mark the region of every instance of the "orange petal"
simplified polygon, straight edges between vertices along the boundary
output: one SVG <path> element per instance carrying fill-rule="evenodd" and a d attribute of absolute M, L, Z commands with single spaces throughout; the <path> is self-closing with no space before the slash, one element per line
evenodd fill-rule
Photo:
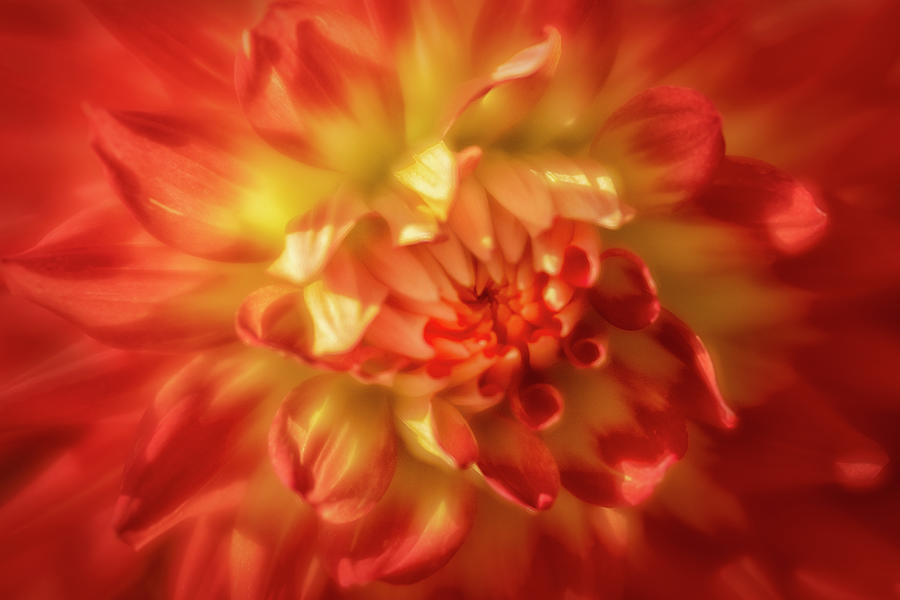
<path fill-rule="evenodd" d="M 488 259 L 495 245 L 494 230 L 486 192 L 482 186 L 473 178 L 467 178 L 461 181 L 459 194 L 450 211 L 448 222 L 452 230 L 459 236 L 460 240 L 471 253 L 484 262 Z"/>
<path fill-rule="evenodd" d="M 451 137 L 465 140 L 472 137 L 482 140 L 492 141 L 520 122 L 540 99 L 557 66 L 561 51 L 561 36 L 553 26 L 545 26 L 544 31 L 545 40 L 519 51 L 494 68 L 490 75 L 470 81 L 459 90 L 455 101 L 451 101 L 445 134 Z M 479 101 L 488 94 L 492 95 L 489 101 Z"/>
<path fill-rule="evenodd" d="M 467 421 L 453 404 L 437 398 L 431 401 L 432 428 L 435 439 L 442 449 L 450 455 L 458 467 L 465 468 L 477 460 L 478 456 L 478 445 L 473 433 Z"/>
<path fill-rule="evenodd" d="M 404 185 L 416 193 L 438 222 L 446 221 L 457 190 L 459 174 L 456 157 L 442 140 L 441 141 L 413 155 L 411 163 L 394 171 L 394 177 Z"/>
<path fill-rule="evenodd" d="M 519 263 L 528 242 L 528 234 L 522 225 L 515 216 L 497 202 L 490 202 L 490 212 L 492 216 L 494 236 L 506 262 L 512 264 Z"/>
<path fill-rule="evenodd" d="M 94 146 L 105 166 L 119 195 L 150 233 L 166 243 L 188 253 L 211 259 L 240 262 L 265 260 L 278 252 L 271 244 L 271 233 L 242 215 L 249 198 L 244 187 L 250 178 L 246 169 L 227 149 L 225 140 L 214 124 L 202 124 L 146 113 L 89 110 L 95 137 Z"/>
<path fill-rule="evenodd" d="M 432 574 L 449 560 L 463 542 L 472 524 L 475 508 L 475 496 L 470 484 L 463 479 L 407 459 L 400 463 L 390 490 L 371 512 L 358 521 L 341 525 L 325 523 L 319 537 L 320 552 L 326 567 L 342 587 L 360 585 L 379 579 L 397 583 L 411 583 Z"/>
<path fill-rule="evenodd" d="M 434 348 L 425 341 L 425 327 L 429 320 L 428 316 L 412 313 L 386 305 L 385 304 L 366 331 L 365 340 L 373 346 L 418 360 L 427 360 L 434 357 L 435 353 Z"/>
<path fill-rule="evenodd" d="M 547 185 L 558 213 L 565 218 L 593 224 L 610 229 L 617 229 L 634 217 L 634 211 L 620 200 L 612 176 L 596 161 L 574 161 L 562 156 L 549 156 L 534 160 L 530 163 Z"/>
<path fill-rule="evenodd" d="M 372 236 L 358 251 L 359 260 L 365 264 L 372 276 L 389 288 L 391 294 L 398 294 L 419 302 L 437 302 L 440 298 L 437 286 L 415 253 L 405 247 L 395 247 L 386 236 Z"/>
<path fill-rule="evenodd" d="M 265 397 L 268 390 L 265 380 L 248 372 L 245 361 L 200 358 L 192 362 L 168 382 L 144 417 L 131 458 L 125 470 L 121 494 L 116 504 L 114 524 L 119 535 L 134 546 L 142 546 L 196 510 L 203 511 L 239 500 L 237 477 L 226 474 L 213 481 L 227 467 L 234 471 L 234 459 L 246 419 Z M 234 370 L 238 362 L 242 369 Z M 199 494 L 205 487 L 207 493 Z"/>
<path fill-rule="evenodd" d="M 360 218 L 365 214 L 367 208 L 356 198 L 349 195 L 331 197 L 319 203 L 307 213 L 291 222 L 287 227 L 284 253 L 268 268 L 270 273 L 284 278 L 296 284 L 303 284 L 320 272 Z"/>
<path fill-rule="evenodd" d="M 343 253 L 339 251 L 325 270 L 323 278 L 307 285 L 303 290 L 304 303 L 310 317 L 313 338 L 311 351 L 315 355 L 338 354 L 349 350 L 357 344 L 378 313 L 387 294 L 387 289 L 373 278 L 365 268 Z"/>
<path fill-rule="evenodd" d="M 244 343 L 255 346 L 262 346 L 305 358 L 310 355 L 311 339 L 311 327 L 307 313 L 300 310 L 302 301 L 300 288 L 283 285 L 271 285 L 259 289 L 247 296 L 239 307 L 236 319 L 236 332 Z"/>
<path fill-rule="evenodd" d="M 301 495 L 314 506 L 323 519 L 337 523 L 352 521 L 365 515 L 385 493 L 393 477 L 397 456 L 396 442 L 389 403 L 384 389 L 373 386 L 364 386 L 342 378 L 319 376 L 301 384 L 286 397 L 273 422 L 269 440 L 270 456 L 277 474 L 286 485 Z"/>
<path fill-rule="evenodd" d="M 128 215 L 114 211 L 81 215 L 48 236 L 36 247 L 24 253 L 3 260 L 3 273 L 6 284 L 12 292 L 24 296 L 73 322 L 90 335 L 116 346 L 178 350 L 216 345 L 233 340 L 228 310 L 220 310 L 222 300 L 215 298 L 228 291 L 221 285 L 226 277 L 216 265 L 173 251 L 145 235 Z M 108 245 L 97 241 L 112 238 Z"/>
<path fill-rule="evenodd" d="M 156 72 L 183 86 L 182 93 L 191 93 L 195 96 L 214 94 L 223 100 L 233 100 L 233 60 L 240 31 L 240 24 L 253 17 L 253 11 L 235 6 L 225 15 L 212 3 L 194 3 L 187 5 L 175 0 L 129 2 L 126 6 L 114 0 L 86 0 L 85 4 L 104 26 L 114 34 L 119 42 L 154 67 Z"/>
<path fill-rule="evenodd" d="M 388 223 L 395 246 L 406 246 L 434 240 L 440 233 L 440 227 L 437 219 L 431 211 L 422 209 L 411 192 L 400 192 L 390 191 L 378 195 L 370 201 L 371 207 Z"/>
<path fill-rule="evenodd" d="M 504 157 L 490 160 L 484 158 L 477 170 L 478 178 L 492 197 L 521 222 L 532 236 L 536 236 L 550 227 L 556 214 L 551 197 L 545 184 L 540 177 L 524 165 Z"/>

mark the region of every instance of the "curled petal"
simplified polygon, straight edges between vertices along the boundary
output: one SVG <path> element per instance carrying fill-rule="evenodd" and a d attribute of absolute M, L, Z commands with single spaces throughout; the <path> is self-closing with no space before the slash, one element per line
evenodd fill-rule
<path fill-rule="evenodd" d="M 563 341 L 562 348 L 570 363 L 579 368 L 593 368 L 601 365 L 608 359 L 607 341 L 597 328 L 589 327 L 579 324 Z"/>
<path fill-rule="evenodd" d="M 166 243 L 188 253 L 211 259 L 240 262 L 266 260 L 278 251 L 268 243 L 272 234 L 252 219 L 250 203 L 256 202 L 244 186 L 249 178 L 245 168 L 228 150 L 212 126 L 146 113 L 91 110 L 89 114 L 92 120 L 95 138 L 94 147 L 102 160 L 119 195 L 150 233 Z"/>
<path fill-rule="evenodd" d="M 551 507 L 559 491 L 560 482 L 557 464 L 544 442 L 524 425 L 516 421 L 492 416 L 477 423 L 474 429 L 480 452 L 477 465 L 490 485 L 502 496 L 530 509 L 545 510 Z"/>
<path fill-rule="evenodd" d="M 584 288 L 594 286 L 600 274 L 599 243 L 597 236 L 590 226 L 583 224 L 577 224 L 574 228 L 573 236 L 569 245 L 565 250 L 560 275 L 563 280 L 573 286 Z"/>
<path fill-rule="evenodd" d="M 761 231 L 779 251 L 790 254 L 802 252 L 817 242 L 824 233 L 827 225 L 827 216 L 817 205 L 812 195 L 805 187 L 788 175 L 767 164 L 754 160 L 735 157 L 725 157 L 711 183 L 697 199 L 698 204 L 711 216 Z"/>
<path fill-rule="evenodd" d="M 320 553 L 326 566 L 341 587 L 360 585 L 379 579 L 397 583 L 409 583 L 426 577 L 444 565 L 461 545 L 472 524 L 475 510 L 474 491 L 466 481 L 407 459 L 400 464 L 391 488 L 381 501 L 363 518 L 353 522 L 341 524 L 324 523 L 319 538 Z"/>
<path fill-rule="evenodd" d="M 456 100 L 451 102 L 444 130 L 445 134 L 452 129 L 451 135 L 466 138 L 477 132 L 478 139 L 492 138 L 502 134 L 521 120 L 539 99 L 557 66 L 561 50 L 561 40 L 559 32 L 551 25 L 544 29 L 545 40 L 521 50 L 494 68 L 489 75 L 469 81 L 458 91 Z M 489 93 L 493 93 L 492 102 L 478 102 Z"/>
<path fill-rule="evenodd" d="M 639 208 L 661 203 L 680 201 L 688 198 L 709 181 L 721 161 L 724 151 L 724 142 L 721 131 L 721 118 L 712 103 L 702 95 L 690 89 L 664 86 L 650 89 L 631 99 L 609 118 L 594 143 L 592 151 L 594 156 L 616 166 L 624 178 L 626 199 Z"/>
<path fill-rule="evenodd" d="M 619 328 L 629 330 L 642 329 L 653 323 L 659 315 L 661 308 L 654 282 L 646 265 L 636 254 L 623 249 L 610 249 L 601 254 L 601 264 L 602 268 L 600 280 L 591 291 L 589 298 L 594 308 L 609 322 Z"/>
<path fill-rule="evenodd" d="M 236 458 L 243 422 L 269 391 L 264 379 L 244 360 L 240 360 L 241 370 L 235 370 L 236 361 L 200 358 L 191 363 L 169 381 L 143 419 L 131 457 L 124 474 L 121 494 L 116 505 L 114 524 L 119 536 L 135 546 L 142 546 L 196 510 L 210 510 L 214 507 L 236 501 L 237 483 L 228 477 L 228 472 L 241 467 Z"/>
<path fill-rule="evenodd" d="M 562 416 L 564 404 L 562 395 L 558 389 L 551 385 L 544 383 L 538 383 L 520 387 L 510 394 L 510 406 L 514 415 L 527 426 L 536 430 L 546 429 L 556 423 Z"/>
<path fill-rule="evenodd" d="M 338 523 L 352 521 L 366 514 L 384 494 L 391 482 L 397 459 L 396 442 L 389 405 L 384 391 L 373 386 L 365 386 L 330 377 L 317 377 L 302 384 L 287 396 L 277 414 L 270 430 L 269 451 L 276 472 L 283 482 L 314 506 L 323 519 Z"/>

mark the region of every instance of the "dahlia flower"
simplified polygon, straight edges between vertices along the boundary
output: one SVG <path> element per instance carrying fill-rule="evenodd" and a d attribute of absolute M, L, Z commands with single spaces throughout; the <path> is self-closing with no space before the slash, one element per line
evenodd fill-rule
<path fill-rule="evenodd" d="M 0 591 L 9 598 L 425 598 L 434 599 L 571 598 L 872 599 L 900 597 L 898 490 L 889 460 L 897 451 L 897 221 L 900 45 L 896 2 L 569 0 L 363 0 L 187 1 L 8 2 L 1 9 L 4 80 L 2 263 Z"/>

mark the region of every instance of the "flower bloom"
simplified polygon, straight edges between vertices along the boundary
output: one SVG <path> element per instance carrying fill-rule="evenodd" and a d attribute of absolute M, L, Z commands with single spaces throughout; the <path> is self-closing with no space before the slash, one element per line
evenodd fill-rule
<path fill-rule="evenodd" d="M 802 180 L 761 160 L 728 154 L 717 104 L 685 83 L 697 82 L 743 120 L 778 77 L 752 69 L 781 61 L 757 57 L 719 89 L 703 77 L 737 64 L 762 30 L 776 38 L 798 18 L 767 5 L 701 2 L 686 9 L 611 2 L 274 2 L 262 8 L 86 0 L 90 13 L 149 65 L 147 72 L 119 73 L 127 109 L 102 107 L 96 93 L 66 100 L 84 110 L 104 178 L 71 174 L 62 182 L 73 208 L 47 204 L 56 224 L 11 245 L 2 265 L 11 334 L 10 377 L 0 407 L 9 440 L 1 458 L 24 461 L 2 484 L 12 492 L 0 520 L 24 548 L 0 573 L 9 594 L 40 598 L 69 594 L 194 598 L 534 598 L 665 597 L 678 585 L 691 597 L 887 597 L 900 583 L 883 568 L 899 551 L 864 531 L 834 503 L 814 494 L 862 493 L 885 485 L 890 433 L 871 424 L 891 409 L 892 380 L 877 364 L 858 367 L 882 382 L 865 391 L 869 408 L 845 419 L 846 408 L 823 392 L 843 385 L 842 398 L 858 390 L 816 347 L 878 342 L 885 356 L 900 356 L 895 340 L 857 334 L 854 321 L 828 326 L 842 301 L 881 307 L 880 276 L 899 270 L 889 257 L 869 275 L 848 257 L 846 214 L 854 178 L 828 180 L 826 164 L 763 152 L 803 174 Z M 898 11 L 875 1 L 851 16 L 856 29 L 841 40 L 860 57 L 887 52 L 877 23 Z M 8 10 L 24 31 L 53 29 L 51 13 L 20 6 Z M 834 568 L 841 542 L 869 561 L 861 576 Z M 778 129 L 793 108 L 788 101 L 758 118 L 760 128 Z M 834 88 L 836 74 L 812 78 L 797 96 Z M 734 126 L 738 148 L 758 151 L 759 134 Z M 818 523 L 835 521 L 819 549 L 805 542 Z M 58 577 L 35 580 L 47 553 L 60 565 Z M 858 283 L 842 296 L 823 264 Z M 881 240 L 893 230 L 859 213 L 858 219 Z M 837 154 L 830 164 L 869 167 L 868 159 Z M 852 136 L 839 127 L 823 134 L 832 149 Z M 110 39 L 83 48 L 96 61 Z M 800 46 L 812 54 L 828 45 L 813 38 Z M 95 23 L 77 10 L 60 21 Z M 855 101 L 897 93 L 889 87 Z M 828 24 L 838 13 L 811 12 Z M 885 511 L 872 493 L 874 519 Z M 873 30 L 875 51 L 860 42 Z M 885 66 L 863 81 L 884 80 Z"/>

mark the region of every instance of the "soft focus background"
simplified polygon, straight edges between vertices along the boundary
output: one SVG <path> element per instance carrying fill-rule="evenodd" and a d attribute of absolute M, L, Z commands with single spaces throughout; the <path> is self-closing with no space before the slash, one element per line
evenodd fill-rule
<path fill-rule="evenodd" d="M 651 218 L 610 238 L 639 248 L 657 277 L 662 301 L 698 331 L 719 365 L 723 391 L 742 421 L 736 432 L 703 436 L 704 464 L 679 465 L 637 517 L 642 533 L 636 559 L 608 576 L 632 598 L 690 597 L 695 582 L 715 571 L 713 590 L 722 598 L 884 599 L 900 597 L 900 483 L 895 462 L 900 456 L 900 249 L 900 3 L 891 0 L 627 0 L 617 5 L 618 24 L 609 41 L 612 69 L 596 109 L 598 120 L 646 87 L 663 84 L 686 85 L 707 95 L 721 112 L 728 154 L 763 160 L 802 179 L 829 217 L 827 232 L 811 250 L 787 257 L 775 253 L 751 260 L 717 254 L 730 245 L 729 230 L 710 232 Z M 153 598 L 165 595 L 193 550 L 179 543 L 182 529 L 136 554 L 107 527 L 139 419 L 177 358 L 106 350 L 51 313 L 7 293 L 0 280 L 0 596 L 36 598 L 83 597 Z M 112 1 L 1 0 L 0 11 L 0 257 L 28 249 L 63 218 L 112 195 L 91 146 L 84 106 L 208 109 L 209 97 L 232 103 L 231 62 L 242 29 L 258 21 L 265 3 L 203 0 Z M 692 499 L 701 495 L 712 509 L 699 511 Z M 736 330 L 733 321 L 745 319 L 756 325 Z M 755 284 L 740 287 L 749 271 Z"/>

